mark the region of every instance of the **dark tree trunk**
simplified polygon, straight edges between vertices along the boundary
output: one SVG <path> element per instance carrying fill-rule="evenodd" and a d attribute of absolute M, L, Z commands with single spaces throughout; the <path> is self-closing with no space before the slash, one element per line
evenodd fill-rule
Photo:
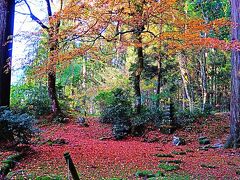
<path fill-rule="evenodd" d="M 140 86 L 141 78 L 141 74 L 143 70 L 144 65 L 143 64 L 143 48 L 141 42 L 142 44 L 142 40 L 139 33 L 137 36 L 138 43 L 141 45 L 136 48 L 137 52 L 137 67 L 134 73 L 134 88 L 136 99 L 136 105 L 135 103 L 136 112 L 138 115 L 141 111 L 142 104 L 141 99 L 141 90 Z"/>
<path fill-rule="evenodd" d="M 58 53 L 58 40 L 54 39 L 53 37 L 57 35 L 59 30 L 60 22 L 58 22 L 57 25 L 54 26 L 54 30 L 53 28 L 50 29 L 49 36 L 49 43 L 50 47 L 49 58 L 49 68 L 47 73 L 48 75 L 48 91 L 49 97 L 51 101 L 51 109 L 54 115 L 58 115 L 61 114 L 61 109 L 59 105 L 57 93 L 56 84 L 56 56 Z"/>
<path fill-rule="evenodd" d="M 236 50 L 232 50 L 231 62 L 232 66 L 231 79 L 231 92 L 230 113 L 230 135 L 225 145 L 226 148 L 239 148 L 240 146 L 240 94 L 240 73 L 239 75 L 240 69 L 240 52 Z M 239 11 L 240 7 L 240 1 L 238 0 L 231 0 L 231 16 L 233 23 L 238 24 L 240 23 L 240 15 Z M 240 27 L 238 26 L 232 28 L 232 40 L 240 40 Z"/>
<path fill-rule="evenodd" d="M 14 23 L 14 22 L 15 0 L 1 0 L 0 3 L 0 106 L 9 106 L 10 104 L 10 95 L 11 75 L 11 68 L 12 50 L 12 46 Z"/>
<path fill-rule="evenodd" d="M 60 113 L 61 113 L 61 111 L 58 100 L 57 96 L 56 87 L 56 77 L 55 72 L 48 72 L 48 92 L 51 102 L 51 109 L 54 114 L 57 115 Z"/>

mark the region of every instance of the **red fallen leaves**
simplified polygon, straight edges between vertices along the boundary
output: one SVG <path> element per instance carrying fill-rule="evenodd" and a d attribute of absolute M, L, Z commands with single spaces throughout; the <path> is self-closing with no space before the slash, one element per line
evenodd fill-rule
<path fill-rule="evenodd" d="M 203 134 L 212 138 L 211 141 L 214 141 L 214 138 L 221 138 L 213 135 L 211 129 L 216 128 L 217 136 L 222 129 L 218 127 L 219 123 L 227 125 L 228 121 L 225 116 L 221 121 L 216 121 L 209 119 L 206 124 L 202 126 L 203 120 L 196 123 L 192 132 L 182 131 L 176 131 L 177 135 L 184 137 L 187 141 L 187 146 L 173 146 L 171 142 L 173 135 L 164 135 L 156 131 L 151 131 L 141 138 L 136 138 L 130 137 L 122 141 L 116 141 L 112 139 L 103 141 L 99 140 L 100 137 L 111 137 L 111 126 L 98 123 L 96 119 L 89 119 L 89 127 L 82 127 L 72 122 L 65 125 L 53 125 L 42 128 L 43 132 L 41 135 L 43 139 L 64 139 L 69 143 L 61 145 L 55 144 L 50 145 L 46 143 L 41 145 L 32 145 L 33 151 L 18 165 L 17 169 L 25 169 L 28 173 L 32 172 L 38 175 L 55 174 L 66 176 L 67 172 L 65 161 L 62 154 L 67 151 L 70 152 L 72 158 L 82 179 L 100 179 L 100 177 L 123 177 L 132 178 L 132 175 L 138 170 L 149 170 L 158 171 L 159 160 L 168 159 L 170 158 L 160 158 L 153 155 L 159 153 L 168 154 L 174 151 L 185 151 L 187 155 L 174 155 L 174 159 L 178 159 L 184 161 L 180 165 L 181 169 L 177 172 L 185 172 L 192 175 L 193 179 L 199 177 L 205 179 L 209 177 L 236 179 L 240 177 L 236 175 L 236 168 L 240 166 L 240 160 L 239 151 L 235 150 L 216 150 L 210 149 L 207 151 L 201 151 L 198 149 L 199 145 L 197 140 L 199 136 Z M 142 142 L 144 138 L 158 138 L 160 142 L 150 143 Z M 206 168 L 200 166 L 203 164 L 208 164 L 216 166 L 216 168 Z M 204 131 L 197 133 L 201 126 Z"/>

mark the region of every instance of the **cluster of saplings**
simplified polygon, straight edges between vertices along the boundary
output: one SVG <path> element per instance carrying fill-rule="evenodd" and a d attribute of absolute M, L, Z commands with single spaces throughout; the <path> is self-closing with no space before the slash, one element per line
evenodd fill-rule
<path fill-rule="evenodd" d="M 134 106 L 134 97 L 133 99 L 129 91 L 121 88 L 117 88 L 110 91 L 105 91 L 100 93 L 95 99 L 99 102 L 100 108 L 100 122 L 105 123 L 109 123 L 113 125 L 112 131 L 115 138 L 119 140 L 124 138 L 128 135 L 138 136 L 142 136 L 149 127 L 157 129 L 164 125 L 165 121 L 164 117 L 166 113 L 166 110 L 163 105 L 159 107 L 154 105 L 154 101 L 151 106 L 142 106 L 141 113 L 136 113 Z M 187 111 L 177 110 L 177 108 L 173 106 L 170 113 L 171 113 L 170 118 L 171 124 L 175 128 L 179 128 L 185 126 L 194 121 L 197 117 L 209 115 L 210 110 L 203 112 L 196 108 L 196 111 L 191 113 Z"/>

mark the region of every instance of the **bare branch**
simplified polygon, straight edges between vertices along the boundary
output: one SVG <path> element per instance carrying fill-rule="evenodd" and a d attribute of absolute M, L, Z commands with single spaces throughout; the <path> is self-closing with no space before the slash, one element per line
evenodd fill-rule
<path fill-rule="evenodd" d="M 24 1 L 27 6 L 29 10 L 31 19 L 39 24 L 43 29 L 47 29 L 48 31 L 49 27 L 47 27 L 47 26 L 43 24 L 43 22 L 32 13 L 30 6 L 27 1 L 28 0 L 24 0 Z"/>
<path fill-rule="evenodd" d="M 26 15 L 29 16 L 30 14 L 29 13 L 25 13 L 17 11 L 14 12 L 22 15 Z"/>

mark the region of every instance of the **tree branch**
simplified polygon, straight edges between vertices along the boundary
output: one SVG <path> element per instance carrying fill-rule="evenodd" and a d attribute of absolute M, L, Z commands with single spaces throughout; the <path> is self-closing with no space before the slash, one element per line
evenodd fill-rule
<path fill-rule="evenodd" d="M 43 29 L 47 29 L 48 31 L 49 27 L 47 27 L 47 26 L 43 24 L 43 22 L 32 13 L 30 6 L 27 1 L 28 0 L 24 0 L 24 1 L 28 8 L 30 15 L 31 19 L 40 25 Z"/>

